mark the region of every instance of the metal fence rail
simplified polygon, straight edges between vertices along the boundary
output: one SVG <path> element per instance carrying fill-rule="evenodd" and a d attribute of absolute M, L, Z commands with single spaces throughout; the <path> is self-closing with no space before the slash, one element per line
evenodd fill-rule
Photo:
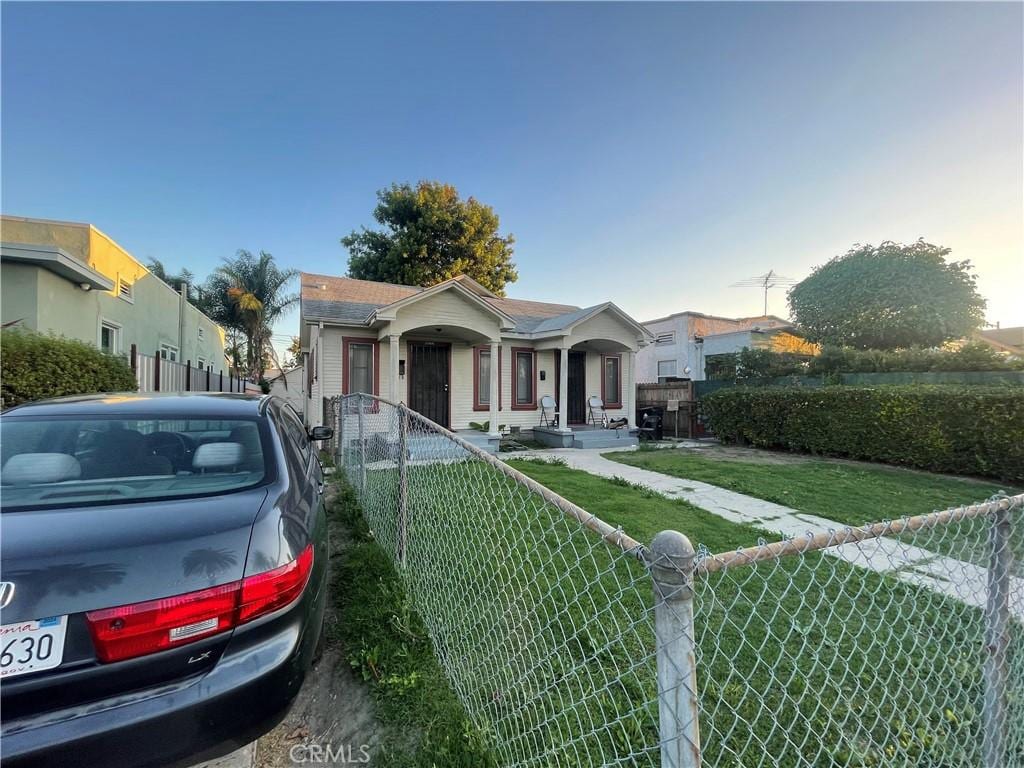
<path fill-rule="evenodd" d="M 412 603 L 428 627 L 438 659 L 471 718 L 489 738 L 501 765 L 516 766 L 891 766 L 1024 767 L 1024 495 L 862 528 L 838 530 L 716 554 L 692 546 L 683 534 L 665 530 L 646 546 L 405 407 L 364 394 L 334 399 L 336 461 L 357 493 L 375 536 L 397 565 Z"/>

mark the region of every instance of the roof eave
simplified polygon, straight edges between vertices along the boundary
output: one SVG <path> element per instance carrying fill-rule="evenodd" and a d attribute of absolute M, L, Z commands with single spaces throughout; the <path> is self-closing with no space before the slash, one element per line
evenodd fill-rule
<path fill-rule="evenodd" d="M 1 243 L 0 249 L 4 261 L 34 265 L 47 270 L 79 286 L 108 291 L 114 289 L 114 281 L 74 258 L 60 248 L 10 243 Z"/>

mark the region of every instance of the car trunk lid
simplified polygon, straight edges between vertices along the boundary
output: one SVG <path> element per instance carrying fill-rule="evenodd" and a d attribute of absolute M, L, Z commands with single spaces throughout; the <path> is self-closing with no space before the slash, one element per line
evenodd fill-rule
<path fill-rule="evenodd" d="M 85 616 L 86 612 L 179 595 L 238 581 L 243 575 L 254 520 L 266 498 L 267 490 L 261 487 L 218 496 L 5 513 L 0 516 L 0 553 L 3 563 L 3 580 L 14 584 L 14 597 L 0 612 L 0 623 L 7 625 L 55 616 L 68 616 L 62 664 L 57 668 L 4 679 L 4 714 L 36 710 L 44 699 L 50 708 L 92 698 L 97 694 L 131 690 L 163 680 L 195 674 L 216 660 L 222 647 L 203 659 L 203 665 L 188 664 L 188 643 L 179 664 L 166 654 L 107 664 L 100 664 Z M 219 642 L 215 636 L 194 644 L 217 649 Z M 64 676 L 73 674 L 75 685 L 62 685 Z M 20 693 L 28 697 L 21 703 L 37 702 L 32 706 L 19 706 Z M 48 689 L 45 696 L 38 696 L 40 688 Z"/>

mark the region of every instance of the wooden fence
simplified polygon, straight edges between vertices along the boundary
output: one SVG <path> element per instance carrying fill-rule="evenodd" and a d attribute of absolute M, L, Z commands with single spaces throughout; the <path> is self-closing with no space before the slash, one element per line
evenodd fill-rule
<path fill-rule="evenodd" d="M 212 366 L 202 368 L 193 366 L 191 361 L 187 360 L 183 363 L 162 358 L 158 352 L 152 356 L 138 352 L 136 345 L 132 344 L 129 357 L 131 367 L 135 375 L 139 392 L 218 392 L 257 393 L 261 391 L 258 385 L 234 374 L 230 370 L 226 373 L 222 370 L 214 372 Z"/>
<path fill-rule="evenodd" d="M 651 383 L 642 383 L 637 385 L 637 425 L 641 420 L 639 413 L 644 407 L 656 407 L 663 410 L 663 426 L 665 436 L 680 438 L 692 438 L 701 434 L 701 428 L 697 421 L 696 402 L 694 396 L 693 381 L 681 381 L 661 384 Z"/>

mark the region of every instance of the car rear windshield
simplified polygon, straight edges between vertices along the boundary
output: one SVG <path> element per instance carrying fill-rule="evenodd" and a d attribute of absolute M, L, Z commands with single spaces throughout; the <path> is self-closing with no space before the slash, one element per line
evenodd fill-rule
<path fill-rule="evenodd" d="M 6 417 L 0 420 L 0 504 L 4 512 L 97 503 L 131 502 L 230 492 L 260 484 L 268 476 L 259 424 L 253 419 L 198 419 L 71 417 Z"/>

